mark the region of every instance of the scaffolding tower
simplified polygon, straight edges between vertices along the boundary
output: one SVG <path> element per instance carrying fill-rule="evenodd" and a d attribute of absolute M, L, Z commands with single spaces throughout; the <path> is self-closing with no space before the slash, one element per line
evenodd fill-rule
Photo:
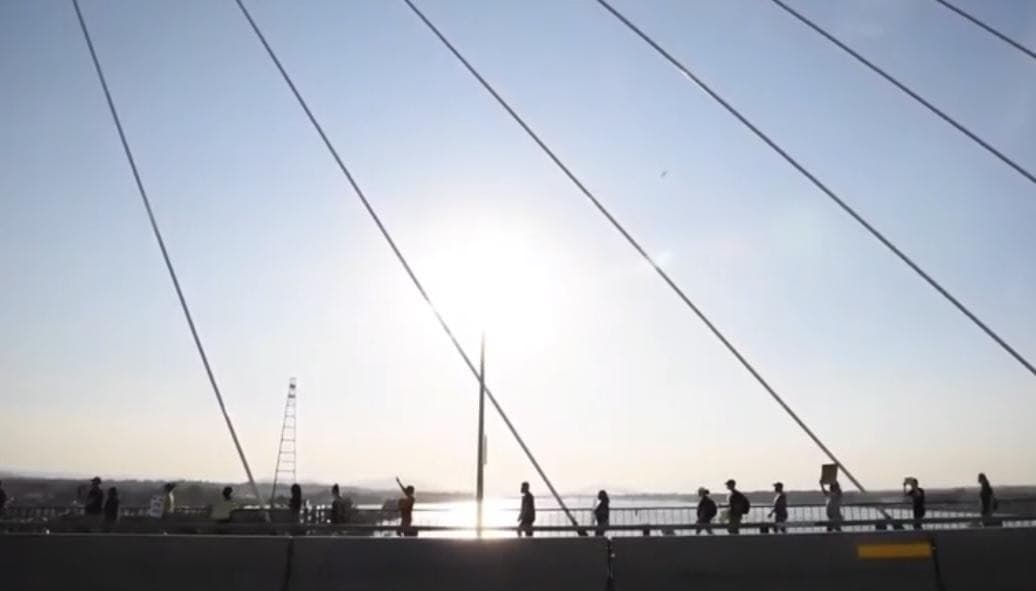
<path fill-rule="evenodd" d="M 276 499 L 278 484 L 287 478 L 291 483 L 296 483 L 296 436 L 297 432 L 296 411 L 297 394 L 296 389 L 296 380 L 293 376 L 289 381 L 289 386 L 283 416 L 282 427 L 275 468 L 270 501 L 272 506 Z"/>

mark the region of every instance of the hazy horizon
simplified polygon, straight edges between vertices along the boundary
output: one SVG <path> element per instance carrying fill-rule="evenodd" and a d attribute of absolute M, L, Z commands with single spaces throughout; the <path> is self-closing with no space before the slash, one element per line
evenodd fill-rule
<path fill-rule="evenodd" d="M 345 160 L 470 354 L 476 354 L 480 330 L 488 331 L 488 383 L 558 489 L 692 490 L 734 476 L 745 490 L 764 490 L 776 479 L 797 490 L 814 487 L 825 457 L 400 2 L 246 1 Z M 980 470 L 997 485 L 1036 483 L 1036 380 L 754 137 L 593 2 L 421 0 L 417 2 L 641 242 L 866 486 L 894 490 L 910 474 L 929 487 L 972 486 Z M 83 10 L 171 254 L 254 474 L 272 478 L 288 377 L 299 379 L 299 479 L 367 482 L 395 475 L 441 490 L 468 490 L 474 485 L 477 385 L 369 220 L 233 3 L 82 2 Z M 0 274 L 9 279 L 0 293 L 1 450 L 10 469 L 97 474 L 185 474 L 214 482 L 245 479 L 162 264 L 70 3 L 12 1 L 0 11 Z M 613 2 L 754 120 L 1031 360 L 1036 358 L 1036 192 L 1030 183 L 768 2 Z M 933 2 L 795 0 L 793 4 L 1030 169 L 1036 168 L 1036 64 Z M 489 494 L 510 493 L 522 479 L 547 492 L 493 411 L 487 408 Z M 1029 46 L 1036 46 L 1036 4 L 959 2 Z"/>

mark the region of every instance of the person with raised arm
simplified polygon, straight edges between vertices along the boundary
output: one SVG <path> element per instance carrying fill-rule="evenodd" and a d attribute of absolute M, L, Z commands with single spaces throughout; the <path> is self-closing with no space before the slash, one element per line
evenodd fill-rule
<path fill-rule="evenodd" d="M 400 527 L 398 531 L 398 535 L 406 537 L 416 537 L 418 533 L 417 529 L 413 527 L 413 511 L 415 503 L 415 488 L 411 485 L 406 485 L 405 487 L 397 475 L 396 481 L 404 496 L 398 500 L 398 508 L 400 515 Z"/>
<path fill-rule="evenodd" d="M 825 482 L 821 479 L 820 486 L 821 490 L 826 498 L 826 514 L 828 523 L 827 528 L 827 532 L 840 532 L 843 519 L 841 510 L 843 494 L 840 485 L 837 480 L 831 481 L 829 487 L 825 489 Z"/>

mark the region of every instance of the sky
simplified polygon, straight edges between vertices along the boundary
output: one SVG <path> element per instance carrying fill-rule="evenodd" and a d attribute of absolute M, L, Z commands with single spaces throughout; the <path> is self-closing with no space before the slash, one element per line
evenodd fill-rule
<path fill-rule="evenodd" d="M 480 331 L 487 333 L 487 383 L 558 489 L 685 492 L 735 476 L 743 488 L 814 487 L 824 456 L 401 1 L 247 1 L 248 5 L 355 177 L 470 353 L 477 354 Z M 1036 380 L 782 160 L 592 0 L 420 0 L 418 4 L 641 243 L 868 488 L 892 488 L 910 474 L 928 486 L 971 485 L 980 470 L 998 484 L 1036 483 Z M 471 491 L 475 481 L 477 384 L 395 259 L 232 1 L 143 2 L 83 0 L 82 7 L 169 250 L 252 469 L 259 479 L 272 478 L 288 378 L 298 379 L 299 479 L 365 484 L 400 476 L 424 489 Z M 243 481 L 242 470 L 194 347 L 125 160 L 70 1 L 0 2 L 0 351 L 0 469 L 39 473 Z M 1036 358 L 1036 187 L 766 0 L 707 1 L 613 0 L 617 7 L 732 102 L 1030 359 Z M 792 4 L 1029 169 L 1036 169 L 1036 63 L 930 0 L 793 0 Z M 488 413 L 487 490 L 514 493 L 523 479 L 545 488 L 497 416 Z M 1031 47 L 1036 46 L 1036 5 L 1020 0 L 960 0 L 960 4 Z"/>

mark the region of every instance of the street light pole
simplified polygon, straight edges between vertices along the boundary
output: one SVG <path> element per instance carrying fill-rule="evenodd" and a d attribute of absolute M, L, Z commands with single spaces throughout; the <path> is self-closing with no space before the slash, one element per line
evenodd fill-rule
<path fill-rule="evenodd" d="M 477 509 L 476 524 L 477 537 L 481 538 L 483 533 L 483 510 L 484 488 L 485 445 L 484 424 L 484 412 L 486 391 L 485 380 L 485 332 L 483 331 L 481 336 L 480 349 L 479 388 L 478 417 L 478 438 L 476 500 Z"/>

